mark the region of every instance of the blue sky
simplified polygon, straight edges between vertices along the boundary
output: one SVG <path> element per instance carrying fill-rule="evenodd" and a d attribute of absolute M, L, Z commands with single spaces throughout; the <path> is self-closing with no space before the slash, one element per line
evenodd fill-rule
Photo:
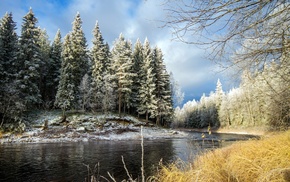
<path fill-rule="evenodd" d="M 57 30 L 60 29 L 63 37 L 71 30 L 73 20 L 77 12 L 79 12 L 83 21 L 83 28 L 89 45 L 91 44 L 92 36 L 92 31 L 97 20 L 105 41 L 112 45 L 114 41 L 121 33 L 134 44 L 138 38 L 143 42 L 147 36 L 152 46 L 156 45 L 161 48 L 164 54 L 164 60 L 168 71 L 172 71 L 182 90 L 185 94 L 185 101 L 195 99 L 199 99 L 203 93 L 208 94 L 215 89 L 217 79 L 220 78 L 225 91 L 232 86 L 228 79 L 220 73 L 218 66 L 206 59 L 205 51 L 194 46 L 171 40 L 173 39 L 170 28 L 161 28 L 162 25 L 161 20 L 165 20 L 166 16 L 163 4 L 164 0 L 71 0 L 0 0 L 0 16 L 3 17 L 6 12 L 12 12 L 14 20 L 17 24 L 17 32 L 20 33 L 22 17 L 29 11 L 30 6 L 38 19 L 38 24 L 41 28 L 45 28 L 52 41 Z"/>

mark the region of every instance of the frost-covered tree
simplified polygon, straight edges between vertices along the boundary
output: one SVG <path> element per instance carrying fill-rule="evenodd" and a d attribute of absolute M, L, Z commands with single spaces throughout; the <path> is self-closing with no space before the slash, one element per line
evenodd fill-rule
<path fill-rule="evenodd" d="M 79 87 L 80 96 L 79 103 L 81 107 L 81 108 L 84 112 L 89 106 L 90 98 L 90 93 L 91 95 L 90 90 L 91 92 L 90 87 L 90 81 L 88 73 L 87 75 L 86 73 L 83 77 Z"/>
<path fill-rule="evenodd" d="M 87 44 L 86 39 L 84 33 L 82 29 L 82 21 L 79 13 L 78 12 L 74 20 L 72 29 L 71 34 L 71 46 L 73 54 L 71 56 L 73 57 L 75 64 L 76 67 L 75 68 L 76 80 L 77 78 L 76 83 L 80 83 L 81 80 L 84 75 L 88 70 L 88 65 Z"/>
<path fill-rule="evenodd" d="M 72 55 L 70 55 L 73 59 L 74 72 L 73 73 L 75 78 L 74 83 L 77 85 L 79 85 L 83 77 L 88 70 L 89 62 L 88 64 L 87 45 L 86 39 L 82 28 L 82 21 L 80 15 L 80 13 L 77 13 L 73 23 L 73 25 L 71 33 L 71 43 Z"/>
<path fill-rule="evenodd" d="M 240 71 L 249 70 L 254 70 L 257 68 L 263 69 L 263 64 L 268 61 L 273 61 L 278 62 L 283 53 L 283 35 L 289 36 L 290 12 L 290 5 L 289 1 L 281 1 L 277 0 L 269 1 L 262 1 L 258 0 L 248 1 L 238 0 L 234 1 L 228 0 L 221 1 L 215 0 L 204 0 L 186 1 L 172 0 L 164 4 L 169 6 L 166 10 L 168 14 L 166 21 L 166 25 L 173 28 L 173 33 L 175 37 L 184 42 L 192 44 L 203 45 L 208 48 L 210 56 L 213 60 L 220 60 L 219 64 L 226 60 L 230 61 L 223 66 L 230 67 L 234 65 L 239 65 Z M 242 47 L 244 51 L 239 53 L 238 59 L 232 59 L 230 55 L 236 54 L 234 47 Z M 244 42 L 257 42 L 256 46 L 249 45 Z"/>
<path fill-rule="evenodd" d="M 142 79 L 141 76 L 141 64 L 143 61 L 143 46 L 140 40 L 138 38 L 134 46 L 133 57 L 133 68 L 132 66 L 133 72 L 137 75 L 133 77 L 132 90 L 132 101 L 133 105 L 132 108 L 133 112 L 137 112 L 137 108 L 139 107 L 140 103 L 138 92 L 141 86 L 140 80 Z"/>
<path fill-rule="evenodd" d="M 49 96 L 48 98 L 49 93 L 47 80 L 50 63 L 51 62 L 50 59 L 49 55 L 50 53 L 50 43 L 49 38 L 45 29 L 43 29 L 43 30 L 39 28 L 39 35 L 38 42 L 40 49 L 40 57 L 41 61 L 40 68 L 40 73 L 39 88 L 42 100 L 45 105 L 49 103 Z M 47 105 L 49 106 L 51 104 Z"/>
<path fill-rule="evenodd" d="M 222 87 L 222 85 L 219 78 L 217 81 L 215 92 L 214 95 L 213 94 L 215 106 L 212 107 L 212 113 L 213 111 L 212 115 L 211 113 L 212 123 L 214 123 L 214 126 L 220 126 L 219 113 L 219 109 L 220 111 L 221 104 L 224 98 L 224 93 Z"/>
<path fill-rule="evenodd" d="M 153 53 L 151 49 L 150 44 L 147 38 L 146 39 L 143 48 L 143 60 L 141 64 L 140 73 L 140 79 L 141 77 L 140 84 L 141 86 L 138 92 L 139 99 L 140 105 L 139 103 L 138 110 L 139 114 L 145 114 L 146 118 L 146 121 L 148 121 L 149 115 L 152 119 L 153 118 L 157 115 L 157 99 L 155 94 L 156 86 L 154 78 L 153 65 Z"/>
<path fill-rule="evenodd" d="M 184 91 L 183 93 L 179 85 L 178 81 L 176 81 L 172 72 L 170 72 L 170 76 L 171 90 L 172 94 L 173 106 L 176 107 L 181 105 L 184 99 Z"/>
<path fill-rule="evenodd" d="M 96 22 L 95 29 L 94 27 L 93 34 L 94 38 L 92 42 L 93 42 L 93 46 L 91 52 L 92 68 L 91 73 L 92 71 L 91 91 L 90 95 L 91 95 L 90 107 L 95 111 L 104 109 L 103 108 L 103 99 L 106 93 L 104 88 L 105 81 L 104 77 L 109 73 L 109 66 L 108 64 L 109 60 L 109 56 L 107 51 L 107 47 L 105 43 L 99 28 L 98 22 Z"/>
<path fill-rule="evenodd" d="M 75 92 L 74 92 L 77 87 L 72 81 L 74 77 L 73 72 L 74 68 L 73 61 L 71 46 L 71 38 L 70 34 L 67 34 L 64 38 L 63 46 L 62 51 L 62 59 L 61 68 L 60 79 L 56 96 L 56 99 L 54 105 L 57 107 L 61 108 L 64 112 L 68 109 L 72 108 L 74 100 L 75 102 L 76 100 L 75 96 L 76 98 Z"/>
<path fill-rule="evenodd" d="M 0 80 L 1 88 L 4 88 L 4 85 L 11 82 L 14 78 L 16 72 L 15 67 L 16 58 L 17 50 L 17 42 L 18 38 L 16 32 L 16 24 L 13 20 L 13 18 L 12 13 L 6 13 L 0 22 Z M 5 90 L 1 91 L 2 94 Z"/>
<path fill-rule="evenodd" d="M 15 68 L 16 64 L 17 53 L 18 47 L 18 38 L 16 32 L 16 24 L 13 20 L 12 13 L 6 13 L 0 21 L 0 128 L 4 121 L 8 122 L 12 119 L 13 120 L 18 117 L 24 109 L 22 100 L 19 96 L 19 91 L 16 89 L 15 78 L 17 72 Z"/>
<path fill-rule="evenodd" d="M 132 91 L 132 86 L 133 78 L 135 75 L 132 70 L 133 63 L 132 58 L 132 46 L 130 42 L 125 40 L 125 39 L 121 33 L 119 37 L 114 43 L 114 45 L 112 51 L 112 67 L 114 71 L 114 78 L 116 82 L 117 91 L 118 105 L 118 110 L 120 115 L 121 113 L 121 109 L 129 108 L 132 104 L 131 102 L 130 104 L 130 99 Z"/>
<path fill-rule="evenodd" d="M 80 97 L 79 89 L 78 89 L 81 83 L 83 77 L 88 70 L 88 65 L 87 46 L 85 37 L 82 28 L 82 21 L 78 12 L 73 23 L 72 32 L 66 36 L 64 41 L 62 54 L 62 58 L 61 75 L 57 93 L 56 97 L 55 106 L 60 107 L 64 111 L 68 109 L 79 109 L 78 101 Z"/>
<path fill-rule="evenodd" d="M 28 13 L 23 17 L 23 21 L 20 38 L 19 43 L 19 49 L 17 65 L 18 72 L 16 76 L 17 81 L 16 81 L 19 91 L 20 89 L 21 96 L 24 100 L 26 105 L 30 108 L 41 102 L 40 87 L 39 89 L 41 76 L 40 72 L 40 68 L 43 63 L 41 57 L 41 51 L 39 43 L 39 39 L 40 33 L 39 28 L 36 27 L 37 20 L 31 8 Z"/>
<path fill-rule="evenodd" d="M 154 75 L 155 89 L 154 93 L 156 97 L 157 101 L 156 119 L 156 123 L 159 124 L 165 125 L 164 121 L 165 123 L 166 121 L 168 125 L 170 121 L 171 121 L 173 113 L 173 105 L 172 94 L 171 89 L 170 76 L 167 71 L 163 59 L 163 54 L 160 48 L 156 47 L 153 50 L 153 69 Z"/>
<path fill-rule="evenodd" d="M 47 77 L 47 85 L 49 101 L 50 101 L 53 103 L 54 103 L 58 85 L 59 83 L 60 78 L 61 62 L 62 62 L 61 57 L 62 48 L 61 33 L 59 29 L 58 29 L 53 42 L 50 49 L 50 55 L 49 53 L 50 60 L 48 72 Z"/>
<path fill-rule="evenodd" d="M 105 74 L 103 81 L 104 83 L 102 90 L 103 90 L 104 95 L 102 99 L 102 110 L 105 114 L 109 112 L 109 111 L 113 111 L 115 106 L 116 106 L 116 95 L 115 90 L 116 86 L 112 79 L 113 78 L 112 75 L 108 74 Z"/>

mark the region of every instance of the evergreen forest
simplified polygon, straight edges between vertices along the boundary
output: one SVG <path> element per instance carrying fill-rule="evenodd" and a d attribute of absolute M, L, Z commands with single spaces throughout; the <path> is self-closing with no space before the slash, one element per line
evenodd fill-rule
<path fill-rule="evenodd" d="M 62 109 L 64 116 L 67 111 L 85 111 L 104 114 L 115 112 L 122 116 L 129 114 L 148 120 L 154 121 L 158 125 L 168 126 L 172 120 L 173 112 L 173 103 L 170 79 L 170 75 L 167 71 L 164 63 L 162 50 L 158 47 L 152 47 L 147 37 L 143 43 L 138 39 L 134 45 L 121 34 L 114 42 L 112 49 L 103 38 L 97 21 L 93 31 L 92 47 L 90 48 L 83 32 L 81 15 L 77 13 L 72 24 L 72 30 L 62 38 L 60 30 L 57 31 L 54 40 L 50 41 L 45 29 L 38 27 L 38 21 L 31 8 L 28 13 L 24 16 L 21 28 L 21 34 L 17 35 L 12 13 L 6 13 L 0 23 L 0 127 L 5 123 L 13 123 L 18 124 L 24 122 L 25 113 L 38 109 Z"/>

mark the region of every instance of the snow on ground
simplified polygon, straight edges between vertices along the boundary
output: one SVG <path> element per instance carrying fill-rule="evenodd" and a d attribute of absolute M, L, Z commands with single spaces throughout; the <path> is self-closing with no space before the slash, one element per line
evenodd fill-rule
<path fill-rule="evenodd" d="M 29 131 L 25 132 L 21 135 L 9 134 L 3 135 L 1 139 L 0 138 L 0 143 L 41 143 L 64 142 L 75 142 L 99 140 L 115 140 L 113 141 L 122 140 L 141 140 L 141 127 L 132 127 L 130 128 L 122 128 L 114 129 L 110 128 L 102 130 L 90 132 L 84 131 L 68 130 L 65 128 L 59 129 L 54 132 L 49 129 L 48 131 L 44 131 L 40 129 L 36 129 Z M 169 129 L 165 129 L 156 127 L 143 127 L 143 139 L 157 139 L 182 138 L 187 136 L 186 132 L 177 131 Z"/>
<path fill-rule="evenodd" d="M 68 114 L 67 123 L 61 123 L 62 117 L 60 112 L 53 111 L 49 112 L 43 112 L 35 113 L 28 117 L 30 120 L 26 131 L 20 135 L 8 133 L 3 135 L 0 139 L 0 143 L 40 143 L 63 142 L 83 142 L 97 140 L 141 140 L 141 126 L 142 126 L 143 139 L 182 138 L 188 135 L 186 132 L 179 131 L 157 127 L 149 123 L 143 122 L 132 116 L 120 117 L 116 115 L 106 115 L 79 113 Z M 48 128 L 44 130 L 43 125 L 46 119 L 48 122 Z"/>

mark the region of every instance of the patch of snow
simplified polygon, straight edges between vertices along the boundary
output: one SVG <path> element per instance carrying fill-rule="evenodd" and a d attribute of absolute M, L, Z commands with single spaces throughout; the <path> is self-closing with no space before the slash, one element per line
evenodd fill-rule
<path fill-rule="evenodd" d="M 145 123 L 132 116 L 121 117 L 112 114 L 108 115 L 80 114 L 73 115 L 66 118 L 69 122 L 68 124 L 60 123 L 62 116 L 62 112 L 51 111 L 53 112 L 40 112 L 34 115 L 29 119 L 34 119 L 30 128 L 20 136 L 17 136 L 13 134 L 5 135 L 0 138 L 0 143 L 24 143 L 28 142 L 39 143 L 71 142 L 86 142 L 92 140 L 140 140 L 141 138 L 140 126 L 145 124 Z M 183 138 L 188 136 L 188 133 L 183 132 L 170 129 L 166 129 L 158 127 L 151 127 L 143 126 L 143 138 L 148 140 L 167 138 Z M 40 126 L 44 123 L 45 119 L 49 121 L 48 129 L 43 130 Z M 129 121 L 129 123 L 117 122 L 121 120 Z M 39 127 L 32 127 L 37 126 Z"/>

